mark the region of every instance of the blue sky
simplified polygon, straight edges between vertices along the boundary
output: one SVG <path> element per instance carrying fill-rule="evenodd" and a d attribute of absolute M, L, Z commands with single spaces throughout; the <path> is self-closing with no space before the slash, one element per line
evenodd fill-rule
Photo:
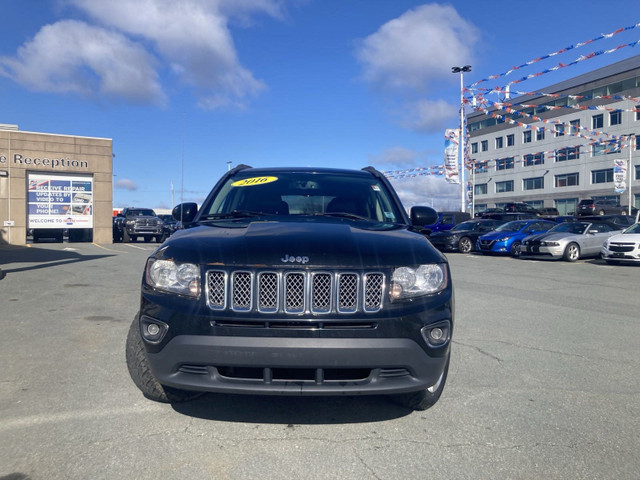
<path fill-rule="evenodd" d="M 445 128 L 458 128 L 459 76 L 451 73 L 451 66 L 470 64 L 473 71 L 465 76 L 465 86 L 545 55 L 640 22 L 640 4 L 637 0 L 583 1 L 458 1 L 435 3 L 400 0 L 0 0 L 0 123 L 17 124 L 20 130 L 112 138 L 114 155 L 114 207 L 135 206 L 170 208 L 172 201 L 201 201 L 228 166 L 242 163 L 254 166 L 320 166 L 356 168 L 372 165 L 386 172 L 442 164 Z M 406 205 L 425 204 L 450 210 L 459 206 L 458 187 L 446 184 L 442 176 L 423 176 L 392 181 Z M 523 68 L 516 73 L 479 85 L 492 88 L 588 54 L 639 41 L 640 28 L 635 28 Z M 640 53 L 640 46 L 622 48 L 518 84 L 516 88 L 529 92 Z"/>

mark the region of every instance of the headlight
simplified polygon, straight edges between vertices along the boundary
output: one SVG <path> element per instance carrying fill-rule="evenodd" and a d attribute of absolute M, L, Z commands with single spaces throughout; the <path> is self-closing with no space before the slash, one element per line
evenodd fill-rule
<path fill-rule="evenodd" d="M 428 264 L 426 265 L 421 265 L 415 268 L 411 267 L 400 267 L 395 269 L 392 275 L 390 290 L 390 296 L 392 300 L 408 298 L 441 292 L 447 286 L 447 276 L 445 267 L 441 264 Z"/>
<path fill-rule="evenodd" d="M 511 237 L 509 236 L 504 236 L 502 237 L 501 237 L 497 239 L 496 238 L 496 242 L 501 242 L 506 241 Z"/>
<path fill-rule="evenodd" d="M 124 223 L 126 223 L 126 225 L 133 225 L 135 224 L 135 220 L 128 220 Z"/>
<path fill-rule="evenodd" d="M 194 297 L 200 296 L 200 270 L 197 265 L 189 263 L 178 264 L 169 260 L 162 260 L 150 259 L 147 264 L 146 273 L 146 280 L 148 284 L 155 288 L 169 292 Z"/>
<path fill-rule="evenodd" d="M 559 242 L 551 241 L 542 241 L 541 244 L 541 246 L 552 246 L 556 247 L 560 245 Z"/>

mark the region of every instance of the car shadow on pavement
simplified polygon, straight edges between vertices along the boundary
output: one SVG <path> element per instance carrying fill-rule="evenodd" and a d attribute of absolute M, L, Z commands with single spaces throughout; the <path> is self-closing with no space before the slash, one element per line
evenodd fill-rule
<path fill-rule="evenodd" d="M 8 274 L 50 267 L 60 265 L 85 261 L 112 256 L 111 254 L 91 255 L 85 255 L 76 251 L 6 245 L 0 246 L 0 280 L 4 278 Z M 7 267 L 12 264 L 16 266 L 12 268 Z"/>
<path fill-rule="evenodd" d="M 387 397 L 380 395 L 352 396 L 282 396 L 225 394 L 209 393 L 189 402 L 172 404 L 172 408 L 178 413 L 202 419 L 246 423 L 283 424 L 292 428 L 296 425 L 348 424 L 354 423 L 379 422 L 404 417 L 414 411 L 395 404 Z"/>

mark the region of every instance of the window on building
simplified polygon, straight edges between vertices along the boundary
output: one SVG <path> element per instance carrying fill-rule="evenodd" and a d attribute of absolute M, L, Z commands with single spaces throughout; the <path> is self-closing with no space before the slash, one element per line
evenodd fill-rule
<path fill-rule="evenodd" d="M 620 110 L 614 110 L 616 111 L 609 112 L 610 120 L 610 126 L 619 125 L 622 123 L 622 111 Z"/>
<path fill-rule="evenodd" d="M 488 140 L 482 140 L 481 143 L 481 150 L 484 152 L 488 151 Z"/>
<path fill-rule="evenodd" d="M 496 193 L 513 192 L 514 190 L 514 182 L 513 180 L 509 180 L 507 181 L 497 182 L 495 183 Z"/>
<path fill-rule="evenodd" d="M 568 198 L 566 199 L 558 199 L 554 200 L 554 204 L 561 216 L 562 215 L 571 215 L 575 214 L 577 207 L 578 202 L 578 198 Z"/>
<path fill-rule="evenodd" d="M 531 143 L 532 139 L 532 134 L 531 130 L 526 130 L 524 131 L 523 132 L 523 140 L 522 138 L 523 143 Z"/>
<path fill-rule="evenodd" d="M 591 173 L 591 184 L 608 183 L 613 182 L 613 167 L 608 169 L 592 170 Z"/>
<path fill-rule="evenodd" d="M 603 128 L 604 123 L 603 120 L 603 114 L 599 114 L 597 115 L 593 115 L 592 118 L 592 129 L 599 129 Z"/>
<path fill-rule="evenodd" d="M 477 142 L 473 142 L 471 145 L 471 153 L 473 154 L 478 153 L 478 146 Z"/>
<path fill-rule="evenodd" d="M 495 140 L 495 148 L 498 149 L 503 148 L 503 137 L 496 137 Z"/>
<path fill-rule="evenodd" d="M 556 124 L 555 127 L 555 134 L 554 132 L 555 137 L 558 137 L 563 136 L 565 132 L 564 127 L 565 127 L 564 124 Z"/>
<path fill-rule="evenodd" d="M 540 127 L 536 132 L 536 141 L 540 141 L 545 139 L 545 131 L 543 127 Z"/>
<path fill-rule="evenodd" d="M 477 212 L 482 212 L 487 209 L 487 204 L 483 204 L 475 203 L 474 208 L 476 213 Z"/>
<path fill-rule="evenodd" d="M 636 180 L 640 180 L 640 165 L 636 165 L 635 168 L 635 178 Z"/>
<path fill-rule="evenodd" d="M 555 176 L 555 187 L 562 187 L 575 186 L 579 185 L 579 173 L 575 173 L 563 174 Z"/>
<path fill-rule="evenodd" d="M 575 119 L 575 120 L 570 121 L 571 129 L 570 133 L 576 135 L 579 133 L 580 129 L 580 121 L 579 119 Z"/>
<path fill-rule="evenodd" d="M 477 195 L 483 195 L 488 193 L 488 186 L 485 182 L 484 184 L 476 184 L 474 187 L 474 194 Z"/>
<path fill-rule="evenodd" d="M 604 143 L 594 143 L 592 146 L 592 157 L 604 155 L 605 154 L 606 146 Z"/>
<path fill-rule="evenodd" d="M 580 149 L 579 145 L 574 147 L 567 147 L 557 150 L 555 154 L 555 161 L 558 162 L 579 159 L 580 153 Z"/>
<path fill-rule="evenodd" d="M 488 170 L 488 161 L 479 161 L 475 162 L 475 173 L 486 173 Z"/>
<path fill-rule="evenodd" d="M 636 110 L 635 115 L 635 119 L 636 121 L 640 120 L 640 110 Z"/>
<path fill-rule="evenodd" d="M 532 154 L 528 154 L 524 155 L 523 160 L 523 166 L 527 167 L 530 166 L 539 165 L 544 164 L 544 155 L 543 151 L 538 153 Z"/>
<path fill-rule="evenodd" d="M 529 178 L 523 179 L 523 190 L 530 190 L 543 189 L 544 187 L 544 177 L 539 177 Z"/>
<path fill-rule="evenodd" d="M 507 146 L 514 146 L 515 144 L 515 136 L 514 134 L 510 134 L 506 136 L 507 142 Z"/>
<path fill-rule="evenodd" d="M 496 170 L 500 170 L 513 169 L 515 165 L 514 158 L 515 157 L 506 157 L 508 158 L 498 159 L 496 161 Z"/>

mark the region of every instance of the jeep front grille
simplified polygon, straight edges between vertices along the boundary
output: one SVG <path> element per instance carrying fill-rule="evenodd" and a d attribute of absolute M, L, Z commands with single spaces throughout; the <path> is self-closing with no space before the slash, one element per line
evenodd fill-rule
<path fill-rule="evenodd" d="M 211 309 L 222 311 L 273 313 L 299 315 L 307 313 L 318 314 L 347 314 L 361 312 L 371 313 L 379 311 L 382 307 L 385 285 L 385 275 L 378 272 L 356 273 L 352 272 L 278 271 L 257 272 L 241 270 L 229 272 L 221 270 L 209 270 L 206 275 L 207 303 Z"/>

